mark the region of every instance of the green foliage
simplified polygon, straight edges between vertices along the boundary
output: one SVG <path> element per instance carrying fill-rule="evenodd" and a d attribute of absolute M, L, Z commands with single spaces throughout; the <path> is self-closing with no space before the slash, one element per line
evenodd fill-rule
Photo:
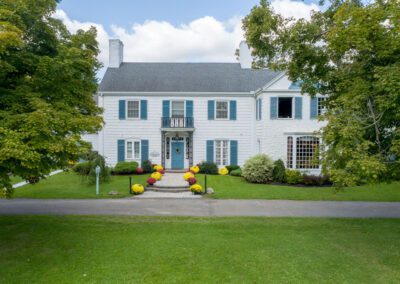
<path fill-rule="evenodd" d="M 91 168 L 91 164 L 88 162 L 77 163 L 73 168 L 73 171 L 80 175 L 89 175 Z"/>
<path fill-rule="evenodd" d="M 235 170 L 240 169 L 240 166 L 236 165 L 229 165 L 225 167 L 227 168 L 229 173 L 230 173 Z"/>
<path fill-rule="evenodd" d="M 247 160 L 242 169 L 242 175 L 248 182 L 255 183 L 266 183 L 272 181 L 274 164 L 272 160 L 268 156 L 264 154 L 260 154 L 255 156 L 254 156 Z"/>
<path fill-rule="evenodd" d="M 283 183 L 286 181 L 286 177 L 285 166 L 283 161 L 279 159 L 280 160 L 278 160 L 274 162 L 273 177 L 273 181 Z"/>
<path fill-rule="evenodd" d="M 118 162 L 112 171 L 115 174 L 132 174 L 136 173 L 136 170 L 138 166 L 138 163 L 133 161 L 134 162 Z"/>
<path fill-rule="evenodd" d="M 91 151 L 84 155 L 83 154 L 83 158 L 86 162 L 80 164 L 84 164 L 80 167 L 80 171 L 74 170 L 83 177 L 89 185 L 95 184 L 96 178 L 96 174 L 95 170 L 98 165 L 100 168 L 100 182 L 108 182 L 111 177 L 111 170 L 106 164 L 104 157 L 96 151 Z M 76 168 L 79 164 L 74 167 Z"/>
<path fill-rule="evenodd" d="M 91 28 L 86 31 L 79 30 L 71 35 L 61 21 L 51 17 L 56 9 L 56 0 L 1 0 L 0 5 L 0 161 L 0 188 L 6 188 L 9 196 L 11 191 L 10 175 L 19 176 L 25 179 L 39 179 L 55 169 L 67 168 L 68 161 L 76 161 L 83 148 L 91 148 L 81 138 L 81 133 L 96 133 L 102 126 L 101 109 L 96 106 L 93 96 L 97 89 L 96 73 L 100 66 L 97 58 L 99 51 L 95 28 Z"/>
<path fill-rule="evenodd" d="M 150 160 L 146 160 L 142 162 L 143 173 L 152 173 L 154 170 L 152 164 L 152 162 Z"/>
<path fill-rule="evenodd" d="M 303 177 L 301 172 L 297 170 L 286 169 L 286 182 L 289 184 L 300 184 L 304 182 Z"/>
<path fill-rule="evenodd" d="M 278 70 L 286 70 L 290 80 L 302 82 L 301 91 L 312 95 L 323 94 L 329 97 L 326 103 L 327 112 L 319 118 L 328 122 L 322 130 L 322 136 L 325 146 L 321 153 L 324 171 L 328 174 L 336 186 L 340 187 L 371 183 L 392 178 L 391 165 L 399 163 L 400 153 L 400 86 L 399 82 L 400 74 L 400 12 L 398 0 L 365 2 L 359 1 L 331 1 L 328 7 L 313 13 L 309 21 L 302 19 L 285 19 L 274 12 L 266 1 L 255 7 L 243 22 L 247 41 L 253 48 L 256 59 L 255 65 L 259 67 L 268 67 Z"/>
<path fill-rule="evenodd" d="M 327 185 L 331 184 L 329 178 L 329 177 L 322 175 L 310 175 L 304 174 L 303 177 L 303 183 L 306 185 L 318 186 Z"/>
<path fill-rule="evenodd" d="M 200 171 L 200 173 L 207 174 L 217 175 L 218 173 L 218 165 L 213 162 L 208 162 L 204 161 L 199 165 Z"/>
<path fill-rule="evenodd" d="M 239 167 L 238 169 L 232 170 L 230 173 L 231 176 L 235 176 L 240 177 L 242 176 L 242 171 Z"/>

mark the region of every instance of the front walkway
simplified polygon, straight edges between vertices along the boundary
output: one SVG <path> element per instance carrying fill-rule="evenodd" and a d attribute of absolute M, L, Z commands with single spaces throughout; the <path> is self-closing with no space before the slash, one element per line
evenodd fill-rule
<path fill-rule="evenodd" d="M 338 217 L 371 218 L 400 218 L 400 202 L 352 202 L 318 201 L 244 200 L 222 200 L 200 199 L 122 199 L 68 200 L 55 200 L 14 199 L 10 200 L 0 200 L 0 215 L 31 214 L 74 215 L 125 215 L 148 216 L 202 216 L 206 217 L 215 216 L 253 216 L 276 217 Z"/>

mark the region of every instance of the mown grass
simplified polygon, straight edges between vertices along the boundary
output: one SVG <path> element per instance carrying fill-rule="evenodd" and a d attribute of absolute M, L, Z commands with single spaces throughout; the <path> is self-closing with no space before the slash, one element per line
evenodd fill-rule
<path fill-rule="evenodd" d="M 9 217 L 1 216 L 0 221 L 1 283 L 280 283 L 400 283 L 400 219 L 367 219 L 235 218 L 176 218 L 152 217 L 61 216 L 19 216 Z"/>
<path fill-rule="evenodd" d="M 346 188 L 338 191 L 331 187 L 300 187 L 280 185 L 252 184 L 246 182 L 242 177 L 225 176 L 207 175 L 208 187 L 212 187 L 216 192 L 210 198 L 225 199 L 270 199 L 293 200 L 316 200 L 357 201 L 400 201 L 400 182 L 395 182 L 388 184 L 384 183 L 380 184 Z M 198 175 L 196 176 L 200 184 L 204 185 L 204 175 Z"/>
<path fill-rule="evenodd" d="M 34 185 L 28 185 L 15 189 L 13 196 L 15 198 L 41 198 L 45 199 L 56 198 L 118 198 L 130 196 L 129 189 L 129 176 L 113 176 L 109 182 L 100 184 L 100 193 L 98 197 L 96 194 L 96 190 L 95 185 L 88 185 L 86 181 L 80 176 L 72 172 L 63 172 L 47 178 Z M 132 179 L 132 183 L 136 183 L 145 184 L 148 175 L 135 175 Z M 120 194 L 116 196 L 108 195 L 110 191 L 116 191 Z"/>

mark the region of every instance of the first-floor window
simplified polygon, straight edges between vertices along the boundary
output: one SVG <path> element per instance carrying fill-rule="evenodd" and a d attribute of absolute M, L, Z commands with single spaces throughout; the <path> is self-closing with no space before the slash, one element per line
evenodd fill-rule
<path fill-rule="evenodd" d="M 318 137 L 310 136 L 300 136 L 295 139 L 296 143 L 294 145 L 294 138 L 290 135 L 287 140 L 287 167 L 290 168 L 294 167 L 298 169 L 319 169 L 319 154 L 320 140 Z"/>
<path fill-rule="evenodd" d="M 129 159 L 140 159 L 140 141 L 127 141 L 126 146 L 126 158 Z"/>
<path fill-rule="evenodd" d="M 223 165 L 227 165 L 228 163 L 228 141 L 226 140 L 217 140 L 216 142 L 215 140 L 216 156 L 216 163 L 221 166 Z"/>

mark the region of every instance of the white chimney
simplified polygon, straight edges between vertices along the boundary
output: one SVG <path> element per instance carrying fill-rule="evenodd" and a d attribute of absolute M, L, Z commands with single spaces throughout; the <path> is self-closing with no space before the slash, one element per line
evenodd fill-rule
<path fill-rule="evenodd" d="M 240 44 L 239 49 L 239 58 L 240 64 L 242 69 L 251 69 L 252 67 L 252 63 L 253 59 L 252 58 L 251 51 L 246 41 L 242 41 Z"/>
<path fill-rule="evenodd" d="M 123 61 L 123 42 L 118 39 L 110 39 L 109 42 L 109 67 L 112 68 L 119 68 L 121 64 Z"/>

